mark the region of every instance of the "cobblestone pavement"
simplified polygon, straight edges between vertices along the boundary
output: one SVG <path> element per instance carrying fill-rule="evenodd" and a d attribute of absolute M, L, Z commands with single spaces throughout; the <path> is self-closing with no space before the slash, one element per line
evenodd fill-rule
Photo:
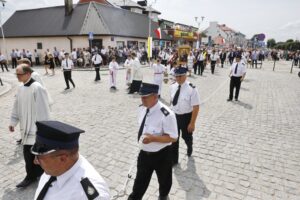
<path fill-rule="evenodd" d="M 233 199 L 260 199 L 264 200 L 275 199 L 300 199 L 300 94 L 298 68 L 294 69 L 294 74 L 289 74 L 290 64 L 282 61 L 276 64 L 276 72 L 272 71 L 273 63 L 265 62 L 262 69 L 248 69 L 246 80 L 242 84 L 239 102 L 226 102 L 229 88 L 228 68 L 216 68 L 216 75 L 211 75 L 208 67 L 203 77 L 197 76 L 188 79 L 199 89 L 202 101 L 200 114 L 196 126 L 194 149 L 194 155 L 187 159 L 185 145 L 180 147 L 180 165 L 174 169 L 173 184 L 170 194 L 170 200 Z M 112 93 L 109 89 L 108 71 L 101 71 L 101 83 L 94 83 L 94 71 L 73 71 L 73 79 L 76 84 L 76 89 L 64 91 L 65 85 L 61 71 L 57 71 L 56 76 L 43 76 L 44 81 L 55 103 L 52 108 L 52 118 L 78 126 L 86 131 L 80 138 L 80 151 L 95 167 L 109 184 L 113 196 L 121 189 L 137 152 L 136 136 L 138 131 L 138 126 L 136 118 L 136 110 L 141 101 L 137 95 L 130 96 L 126 94 L 125 77 L 125 70 L 120 70 L 117 75 L 117 91 Z M 0 174 L 1 172 L 0 197 L 5 200 L 33 199 L 36 184 L 22 190 L 16 189 L 15 185 L 24 178 L 24 163 L 20 146 L 16 145 L 15 141 L 20 137 L 18 132 L 12 134 L 8 132 L 8 125 L 17 83 L 16 78 L 12 72 L 0 74 L 5 83 L 9 83 L 13 86 L 10 91 L 0 97 Z M 157 199 L 158 187 L 156 175 L 155 174 L 143 199 L 150 200 Z M 169 103 L 168 90 L 168 85 L 164 83 L 162 95 L 164 101 Z M 146 81 L 152 81 L 152 74 L 149 68 L 143 68 Z M 131 180 L 127 188 L 127 193 L 131 192 L 133 180 Z M 37 72 L 43 74 L 43 69 L 38 67 Z M 126 199 L 125 196 L 118 199 Z"/>

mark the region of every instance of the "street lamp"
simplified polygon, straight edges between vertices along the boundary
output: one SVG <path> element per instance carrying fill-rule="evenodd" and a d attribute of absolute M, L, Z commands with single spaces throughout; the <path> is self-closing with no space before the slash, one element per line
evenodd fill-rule
<path fill-rule="evenodd" d="M 198 26 L 198 35 L 196 47 L 198 50 L 200 46 L 200 40 L 199 42 L 200 38 L 200 26 L 203 21 L 205 17 L 203 16 L 201 16 L 201 21 L 197 19 L 199 18 L 197 17 L 196 15 L 195 20 Z"/>
<path fill-rule="evenodd" d="M 148 58 L 151 58 L 152 56 L 152 45 L 151 30 L 151 25 L 152 13 L 151 15 L 152 11 L 152 4 L 153 6 L 156 2 L 156 0 L 153 0 L 155 1 L 150 4 L 149 5 L 149 23 L 148 38 L 148 53 L 147 51 L 148 55 Z"/>
<path fill-rule="evenodd" d="M 5 51 L 7 57 L 6 45 L 5 42 L 5 38 L 3 29 L 2 18 L 2 9 L 0 12 L 0 20 L 1 30 L 3 41 L 3 46 L 2 44 L 3 48 L 4 52 Z M 5 5 L 6 1 L 4 0 L 0 0 L 0 2 L 1 2 L 4 9 Z"/>

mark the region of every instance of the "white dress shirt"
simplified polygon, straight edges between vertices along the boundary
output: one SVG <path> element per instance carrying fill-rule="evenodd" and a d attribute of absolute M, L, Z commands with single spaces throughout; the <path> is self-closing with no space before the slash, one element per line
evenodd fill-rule
<path fill-rule="evenodd" d="M 180 115 L 182 114 L 186 114 L 192 112 L 193 108 L 193 106 L 200 105 L 200 96 L 196 88 L 193 88 L 188 81 L 185 81 L 181 86 L 177 104 L 174 107 L 172 104 L 171 108 L 175 113 Z M 177 82 L 171 85 L 171 101 L 173 101 L 173 99 L 177 91 L 179 85 Z"/>
<path fill-rule="evenodd" d="M 101 55 L 97 54 L 93 56 L 92 59 L 93 63 L 96 65 L 101 64 L 102 63 L 102 59 Z"/>
<path fill-rule="evenodd" d="M 88 200 L 84 190 L 80 182 L 84 178 L 88 178 L 93 185 L 96 189 L 99 194 L 100 195 L 94 199 L 97 200 L 110 200 L 109 190 L 107 184 L 99 174 L 94 168 L 84 157 L 80 155 L 78 161 L 67 171 L 63 174 L 57 177 L 57 180 L 53 182 L 51 188 L 50 186 L 43 200 Z M 50 176 L 44 173 L 41 177 L 35 195 L 34 199 L 36 200 L 40 192 L 44 186 L 50 178 Z"/>
<path fill-rule="evenodd" d="M 230 69 L 232 73 L 231 76 L 236 77 L 241 77 L 246 73 L 246 69 L 245 64 L 241 61 L 237 63 L 236 62 L 232 64 L 231 68 Z M 236 64 L 237 66 L 238 64 L 237 73 L 235 73 Z"/>
<path fill-rule="evenodd" d="M 65 59 L 63 60 L 61 65 L 62 65 L 63 70 L 72 70 L 72 69 L 74 65 L 72 60 L 70 59 Z"/>
<path fill-rule="evenodd" d="M 150 108 L 149 112 L 147 115 L 144 127 L 143 132 L 142 134 L 146 134 L 145 133 L 153 135 L 161 136 L 164 134 L 168 134 L 170 137 L 175 139 L 178 138 L 178 134 L 176 118 L 174 112 L 172 111 L 165 105 L 159 101 L 151 108 Z M 162 149 L 167 146 L 171 145 L 171 143 L 166 143 L 152 142 L 148 144 L 142 144 L 142 149 L 143 151 L 152 152 L 156 152 Z M 141 124 L 145 115 L 147 108 L 143 106 L 142 106 L 140 107 L 139 108 L 139 112 L 138 119 L 139 125 Z"/>

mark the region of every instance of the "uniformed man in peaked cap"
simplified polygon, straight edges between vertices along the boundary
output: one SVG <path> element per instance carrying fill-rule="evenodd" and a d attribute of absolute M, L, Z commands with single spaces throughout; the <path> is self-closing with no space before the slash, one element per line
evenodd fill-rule
<path fill-rule="evenodd" d="M 138 134 L 138 139 L 140 143 L 141 150 L 138 156 L 137 165 L 137 173 L 134 184 L 132 193 L 129 196 L 128 200 L 141 200 L 149 185 L 153 172 L 156 172 L 159 184 L 159 200 L 167 200 L 172 184 L 172 169 L 171 148 L 171 144 L 177 140 L 177 128 L 175 114 L 165 105 L 158 100 L 158 94 L 159 86 L 154 84 L 142 83 L 139 93 L 141 95 L 142 105 L 139 112 L 139 122 L 140 126 Z"/>
<path fill-rule="evenodd" d="M 200 103 L 200 99 L 198 91 L 194 85 L 187 81 L 187 77 L 186 73 L 188 68 L 183 67 L 179 67 L 175 69 L 174 74 L 176 79 L 175 83 L 171 85 L 171 108 L 176 115 L 178 130 L 178 134 L 179 136 L 181 131 L 182 136 L 187 146 L 187 155 L 190 157 L 193 151 L 193 133 L 195 129 L 195 125 L 199 110 Z M 177 142 L 172 145 L 173 155 L 173 165 L 178 164 L 179 152 L 179 138 Z"/>
<path fill-rule="evenodd" d="M 44 170 L 44 174 L 41 176 L 38 187 L 36 191 L 34 199 L 37 200 L 57 200 L 61 199 L 68 200 L 109 200 L 110 198 L 108 186 L 103 179 L 94 168 L 83 156 L 79 154 L 79 142 L 78 142 L 80 134 L 84 132 L 83 130 L 77 128 L 61 122 L 55 121 L 40 121 L 35 123 L 37 124 L 36 140 L 30 152 L 35 155 L 34 163 L 40 165 Z"/>

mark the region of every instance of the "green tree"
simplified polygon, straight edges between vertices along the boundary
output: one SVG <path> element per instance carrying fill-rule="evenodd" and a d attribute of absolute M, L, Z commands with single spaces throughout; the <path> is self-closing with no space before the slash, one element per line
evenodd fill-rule
<path fill-rule="evenodd" d="M 267 42 L 267 47 L 269 48 L 273 48 L 276 44 L 276 43 L 275 39 L 271 38 L 273 39 L 268 39 Z"/>
<path fill-rule="evenodd" d="M 289 39 L 285 42 L 287 43 L 291 43 L 295 41 L 293 39 Z"/>

